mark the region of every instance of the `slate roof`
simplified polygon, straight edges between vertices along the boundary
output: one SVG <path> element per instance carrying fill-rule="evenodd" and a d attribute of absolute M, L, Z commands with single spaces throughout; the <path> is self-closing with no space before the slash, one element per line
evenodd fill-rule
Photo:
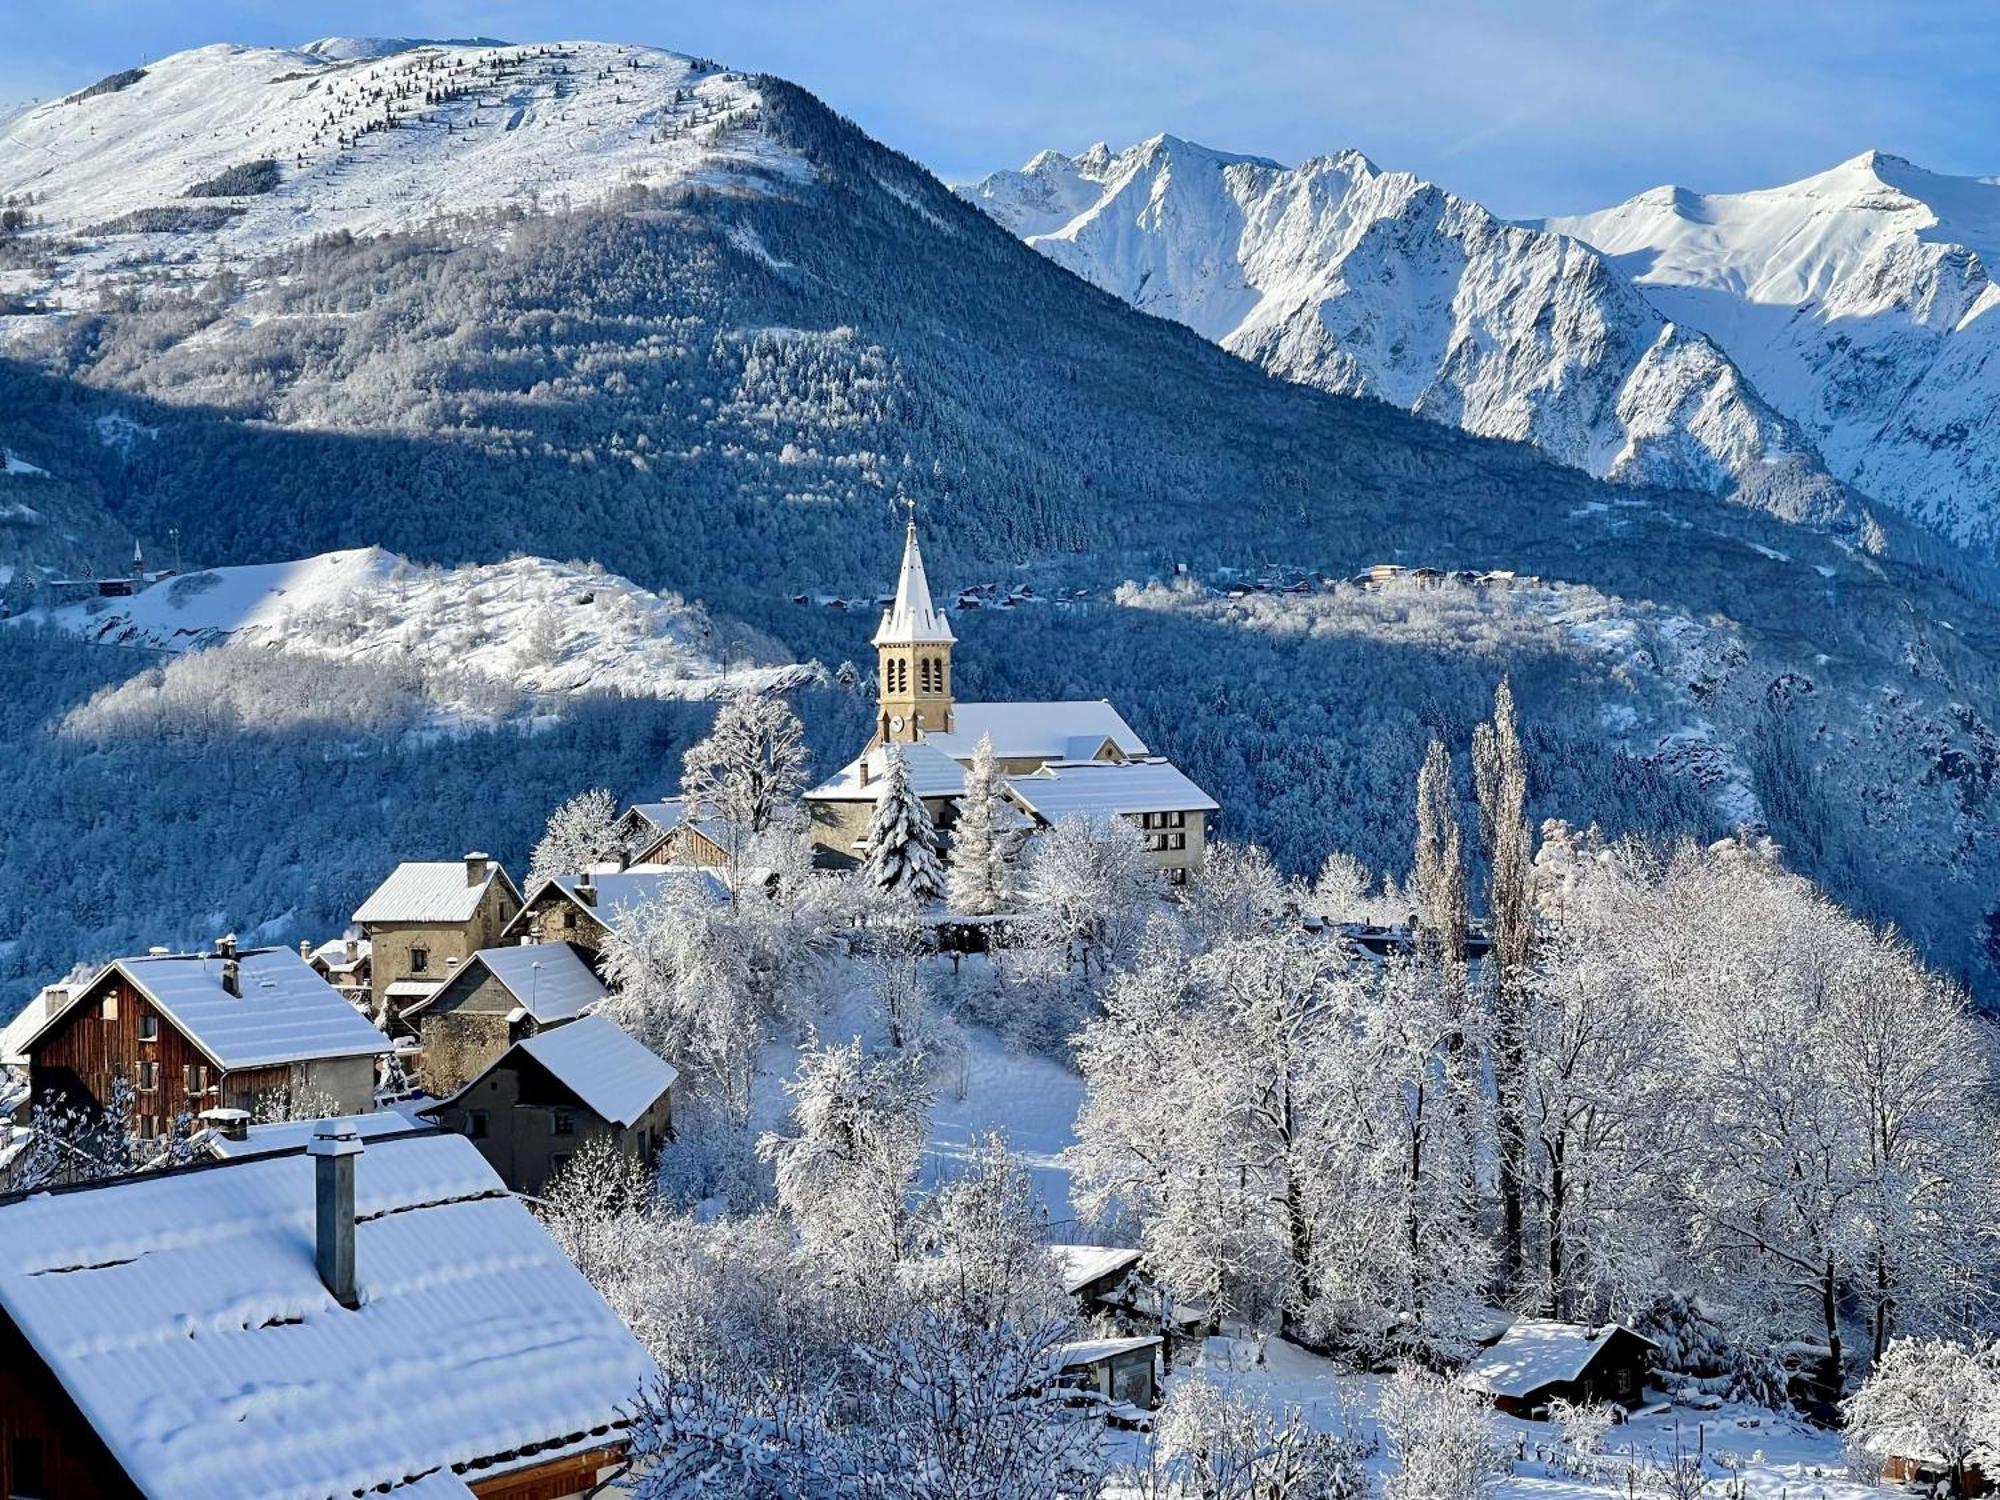
<path fill-rule="evenodd" d="M 631 1398 L 656 1373 L 649 1356 L 467 1140 L 446 1133 L 370 1142 L 355 1160 L 359 1308 L 343 1310 L 325 1290 L 314 1267 L 314 1160 L 302 1153 L 252 1158 L 0 1202 L 0 1302 L 143 1494 L 227 1500 L 347 1495 L 404 1484 L 449 1467 L 476 1478 L 619 1441 Z M 458 1493 L 440 1479 L 426 1493 Z"/>
<path fill-rule="evenodd" d="M 353 914 L 352 921 L 363 924 L 405 922 L 462 923 L 473 919 L 490 884 L 497 879 L 518 898 L 518 891 L 497 861 L 487 860 L 485 880 L 468 881 L 465 860 L 406 862 L 399 864 Z"/>
<path fill-rule="evenodd" d="M 388 1040 L 292 948 L 243 949 L 238 957 L 240 996 L 223 989 L 223 959 L 213 955 L 151 955 L 117 960 L 110 966 L 143 994 L 220 1069 L 231 1070 L 322 1059 L 382 1055 L 391 1051 Z M 81 1002 L 100 993 L 103 973 L 37 1030 L 30 1047 Z"/>
<path fill-rule="evenodd" d="M 955 703 L 950 733 L 927 733 L 924 741 L 960 761 L 970 761 L 982 736 L 991 735 L 996 756 L 1003 759 L 1061 760 L 1080 753 L 1091 757 L 1107 739 L 1126 757 L 1142 757 L 1149 753 L 1145 743 L 1107 700 L 1053 701 L 1049 702 Z"/>
<path fill-rule="evenodd" d="M 1166 760 L 1150 759 L 1125 763 L 1055 764 L 1032 774 L 1008 778 L 1009 791 L 1021 803 L 1051 824 L 1071 815 L 1106 817 L 1149 812 L 1216 811 L 1219 804 Z"/>

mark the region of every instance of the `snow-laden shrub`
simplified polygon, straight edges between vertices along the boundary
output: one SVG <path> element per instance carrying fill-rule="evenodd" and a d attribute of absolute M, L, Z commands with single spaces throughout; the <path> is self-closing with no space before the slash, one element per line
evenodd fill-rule
<path fill-rule="evenodd" d="M 1400 1468 L 1384 1482 L 1383 1500 L 1477 1500 L 1509 1469 L 1508 1457 L 1499 1440 L 1497 1421 L 1488 1398 L 1462 1383 L 1421 1369 L 1405 1368 L 1384 1389 L 1380 1417 L 1386 1443 Z"/>
<path fill-rule="evenodd" d="M 1361 1500 L 1372 1493 L 1373 1480 L 1366 1467 L 1378 1445 L 1350 1434 L 1315 1431 L 1295 1405 L 1278 1410 L 1217 1386 L 1203 1376 L 1186 1375 L 1174 1381 L 1155 1425 L 1155 1454 L 1169 1483 L 1202 1500 Z"/>

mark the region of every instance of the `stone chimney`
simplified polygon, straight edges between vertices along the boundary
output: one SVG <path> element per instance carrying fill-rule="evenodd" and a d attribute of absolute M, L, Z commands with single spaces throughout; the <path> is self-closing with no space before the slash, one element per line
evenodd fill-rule
<path fill-rule="evenodd" d="M 324 1121 L 317 1127 L 307 1150 L 313 1159 L 315 1187 L 315 1266 L 326 1290 L 342 1306 L 352 1310 L 359 1306 L 356 1272 L 355 1159 L 364 1149 L 351 1124 L 343 1121 Z"/>
<path fill-rule="evenodd" d="M 221 985 L 225 992 L 233 997 L 241 998 L 242 990 L 236 934 L 229 933 L 218 939 L 215 946 L 216 955 L 221 959 Z"/>
<path fill-rule="evenodd" d="M 579 876 L 576 883 L 575 894 L 580 903 L 587 907 L 594 907 L 597 897 L 597 892 L 591 871 L 586 868 Z"/>
<path fill-rule="evenodd" d="M 310 962 L 312 955 L 312 945 L 309 939 L 301 938 L 299 945 L 299 950 L 302 960 Z"/>
<path fill-rule="evenodd" d="M 224 935 L 216 940 L 215 952 L 217 956 L 226 959 L 235 959 L 238 955 L 238 940 L 236 935 L 232 932 Z"/>
<path fill-rule="evenodd" d="M 468 886 L 478 886 L 483 884 L 488 877 L 490 857 L 486 852 L 474 851 L 463 855 Z"/>
<path fill-rule="evenodd" d="M 352 937 L 344 939 L 344 959 L 347 964 L 353 964 L 357 962 L 359 957 L 358 948 L 358 940 Z"/>

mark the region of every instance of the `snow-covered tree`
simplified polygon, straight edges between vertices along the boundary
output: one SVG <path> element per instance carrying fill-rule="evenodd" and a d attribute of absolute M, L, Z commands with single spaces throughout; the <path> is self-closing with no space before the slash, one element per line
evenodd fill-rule
<path fill-rule="evenodd" d="M 553 876 L 577 873 L 605 856 L 613 848 L 618 805 L 610 790 L 598 788 L 584 791 L 566 800 L 550 814 L 543 836 L 533 849 L 528 876 L 529 888 Z"/>
<path fill-rule="evenodd" d="M 716 825 L 726 849 L 733 900 L 757 840 L 798 820 L 797 799 L 806 786 L 810 762 L 800 723 L 787 701 L 774 695 L 747 689 L 728 701 L 719 712 L 709 734 L 684 754 L 681 788 L 690 818 Z"/>
<path fill-rule="evenodd" d="M 1205 943 L 1212 944 L 1247 935 L 1268 926 L 1285 911 L 1290 894 L 1266 852 L 1256 845 L 1217 841 L 1207 845 L 1203 864 L 1182 891 L 1183 915 L 1189 926 Z"/>
<path fill-rule="evenodd" d="M 949 859 L 950 902 L 954 910 L 967 915 L 988 915 L 1008 909 L 1016 896 L 1015 854 L 1019 839 L 1015 826 L 1020 816 L 1005 794 L 1005 780 L 997 767 L 990 735 L 981 735 L 966 774 L 966 793 L 958 800 Z"/>
<path fill-rule="evenodd" d="M 1063 969 L 1076 968 L 1087 982 L 1094 968 L 1101 979 L 1128 950 L 1157 906 L 1161 887 L 1139 830 L 1124 819 L 1093 819 L 1072 814 L 1035 838 L 1027 860 L 1023 892 L 1026 915 L 1022 927 L 1029 944 L 1055 957 Z"/>
<path fill-rule="evenodd" d="M 1463 963 L 1468 920 L 1462 842 L 1449 755 L 1442 741 L 1431 740 L 1418 778 L 1416 796 L 1416 837 L 1411 892 L 1416 904 L 1418 951 L 1433 967 L 1443 970 L 1455 968 Z"/>
<path fill-rule="evenodd" d="M 1890 1344 L 1866 1382 L 1842 1404 L 1850 1443 L 1879 1461 L 1893 1456 L 1930 1458 L 1946 1468 L 1953 1496 L 1967 1495 L 1967 1468 L 1975 1462 L 1991 1463 L 2000 1453 L 2000 1347 L 1989 1341 L 1972 1346 L 1948 1340 L 1899 1339 Z"/>
<path fill-rule="evenodd" d="M 1489 1399 L 1456 1380 L 1415 1368 L 1404 1368 L 1384 1388 L 1380 1416 L 1384 1440 L 1400 1468 L 1384 1482 L 1383 1500 L 1473 1500 L 1489 1491 L 1509 1468 Z"/>
<path fill-rule="evenodd" d="M 869 1062 L 857 1040 L 835 1046 L 813 1045 L 802 1054 L 796 1076 L 784 1085 L 792 1098 L 793 1135 L 767 1134 L 759 1143 L 759 1154 L 774 1164 L 778 1204 L 795 1222 L 804 1245 L 859 1273 L 892 1262 L 902 1241 L 909 1185 L 921 1158 L 931 1098 L 918 1061 L 905 1056 Z"/>
<path fill-rule="evenodd" d="M 1364 1500 L 1373 1493 L 1373 1480 L 1365 1465 L 1375 1446 L 1346 1434 L 1318 1431 L 1295 1405 L 1280 1410 L 1219 1387 L 1201 1375 L 1190 1375 L 1175 1380 L 1155 1424 L 1155 1456 L 1172 1491 L 1207 1500 Z"/>
<path fill-rule="evenodd" d="M 900 892 L 919 902 L 934 901 L 944 896 L 947 882 L 938 853 L 938 835 L 927 806 L 914 790 L 906 758 L 899 747 L 891 746 L 886 749 L 886 766 L 864 839 L 863 872 L 878 888 Z"/>

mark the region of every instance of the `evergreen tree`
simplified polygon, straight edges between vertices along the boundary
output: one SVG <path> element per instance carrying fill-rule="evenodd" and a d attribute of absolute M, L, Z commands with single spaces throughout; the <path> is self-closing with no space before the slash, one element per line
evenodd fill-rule
<path fill-rule="evenodd" d="M 865 869 L 870 880 L 884 890 L 899 890 L 920 901 L 938 900 L 945 894 L 945 874 L 937 852 L 938 835 L 927 807 L 913 789 L 906 760 L 899 747 L 886 748 L 887 765 L 865 840 Z"/>
<path fill-rule="evenodd" d="M 997 768 L 990 735 L 982 735 L 967 773 L 965 795 L 958 800 L 949 867 L 951 906 L 965 915 L 987 915 L 1006 909 L 1015 898 L 1014 857 L 1018 842 L 1012 828 L 1011 804 L 1005 799 L 1004 780 Z"/>

